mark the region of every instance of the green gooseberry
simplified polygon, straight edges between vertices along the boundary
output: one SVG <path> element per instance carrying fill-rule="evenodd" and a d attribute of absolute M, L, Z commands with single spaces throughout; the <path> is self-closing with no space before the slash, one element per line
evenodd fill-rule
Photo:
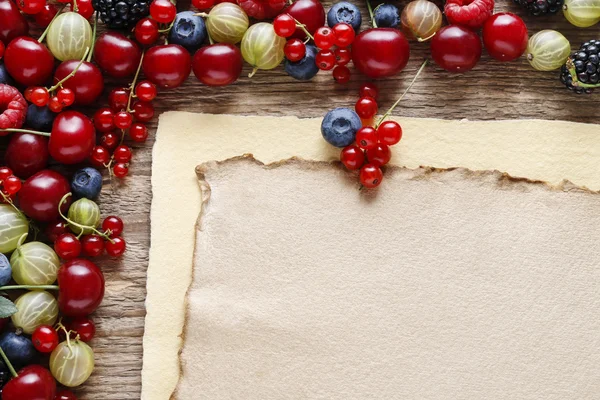
<path fill-rule="evenodd" d="M 227 2 L 223 2 L 213 7 L 207 17 L 206 23 L 206 27 L 211 39 L 218 43 L 224 43 L 235 44 L 241 41 L 244 34 L 247 30 L 249 25 L 249 20 L 247 15 L 239 5 Z"/>
<path fill-rule="evenodd" d="M 57 278 L 57 272 L 60 266 L 60 262 L 59 258 L 53 249 L 49 246 L 41 242 L 34 241 L 20 246 L 14 251 L 10 259 L 12 270 L 12 277 L 19 285 L 49 285 L 55 282 Z"/>
<path fill-rule="evenodd" d="M 20 296 L 14 303 L 18 311 L 10 317 L 15 327 L 19 328 L 25 333 L 31 335 L 39 325 L 54 325 L 57 319 L 59 310 L 57 301 L 53 295 L 46 291 L 35 290 L 26 293 Z"/>
<path fill-rule="evenodd" d="M 246 32 L 241 43 L 241 50 L 244 60 L 251 65 L 254 69 L 250 75 L 251 76 L 258 70 L 268 70 L 276 68 L 284 59 L 284 48 L 287 41 L 276 34 L 272 24 L 263 22 L 252 25 Z"/>
<path fill-rule="evenodd" d="M 77 13 L 73 12 L 67 12 L 60 15 L 53 21 L 48 29 L 46 41 L 49 49 L 54 56 L 61 61 L 74 60 L 79 60 L 83 58 L 87 49 L 91 48 L 92 44 L 92 30 L 90 24 L 84 17 Z"/>
<path fill-rule="evenodd" d="M 15 250 L 22 237 L 28 233 L 29 229 L 29 223 L 23 214 L 20 213 L 10 205 L 6 204 L 0 204 L 0 252 L 6 254 Z"/>
<path fill-rule="evenodd" d="M 95 228 L 97 228 L 100 222 L 100 210 L 98 205 L 93 201 L 86 198 L 82 198 L 72 203 L 68 211 L 69 227 L 73 233 L 78 235 L 81 234 L 87 235 L 93 233 Z"/>
<path fill-rule="evenodd" d="M 93 372 L 95 364 L 93 351 L 89 345 L 76 339 L 75 341 L 63 342 L 56 347 L 51 354 L 49 364 L 51 373 L 58 382 L 67 387 L 75 387 L 84 383 Z"/>

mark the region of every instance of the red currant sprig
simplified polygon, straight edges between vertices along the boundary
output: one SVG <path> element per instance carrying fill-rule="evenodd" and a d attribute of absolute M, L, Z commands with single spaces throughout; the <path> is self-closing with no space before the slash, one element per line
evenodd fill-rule
<path fill-rule="evenodd" d="M 338 83 L 347 83 L 350 79 L 351 75 L 350 70 L 345 66 L 351 61 L 352 53 L 350 47 L 355 38 L 355 33 L 353 28 L 347 23 L 339 23 L 331 28 L 325 26 L 318 29 L 315 33 L 314 37 L 315 45 L 320 48 L 315 61 L 319 69 L 328 71 L 333 69 L 332 73 L 334 80 Z"/>

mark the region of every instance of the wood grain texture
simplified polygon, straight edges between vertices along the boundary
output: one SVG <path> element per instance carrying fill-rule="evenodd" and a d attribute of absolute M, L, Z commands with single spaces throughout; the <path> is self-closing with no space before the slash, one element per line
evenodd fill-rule
<path fill-rule="evenodd" d="M 150 229 L 149 213 L 152 196 L 150 182 L 152 161 L 151 155 L 157 118 L 149 125 L 152 134 L 146 144 L 133 146 L 135 150 L 129 176 L 122 182 L 106 180 L 100 200 L 103 215 L 117 214 L 124 218 L 128 250 L 121 260 L 99 259 L 107 281 L 105 300 L 95 316 L 99 332 L 92 344 L 97 356 L 97 369 L 88 382 L 77 392 L 81 399 L 115 400 L 140 399 L 142 351 L 145 310 L 144 305 Z M 599 93 L 587 96 L 571 94 L 558 80 L 558 72 L 535 72 L 524 58 L 512 63 L 498 63 L 484 54 L 481 61 L 472 72 L 462 75 L 449 74 L 432 65 L 428 66 L 409 94 L 394 114 L 400 116 L 479 120 L 502 119 L 556 119 L 592 123 L 600 123 L 598 103 Z M 252 80 L 245 77 L 251 68 L 246 67 L 242 78 L 234 85 L 222 88 L 210 88 L 202 85 L 192 76 L 181 88 L 161 92 L 155 103 L 157 114 L 169 110 L 227 114 L 260 115 L 295 115 L 301 117 L 319 117 L 334 106 L 354 107 L 359 85 L 366 80 L 353 71 L 352 82 L 344 86 L 335 84 L 330 74 L 323 72 L 311 82 L 298 82 L 287 76 L 281 67 L 271 71 L 260 71 Z M 395 77 L 380 81 L 380 109 L 387 109 L 402 92 L 423 60 L 429 56 L 428 43 L 411 43 L 411 59 L 405 71 Z M 557 29 L 567 36 L 575 48 L 588 39 L 600 39 L 600 29 L 596 27 L 586 30 L 574 28 L 561 15 L 537 18 L 525 17 L 531 35 L 541 29 Z M 512 11 L 524 16 L 524 12 L 507 0 L 503 0 L 495 10 Z M 188 9 L 188 2 L 179 2 L 179 10 Z M 368 19 L 366 9 L 362 7 L 364 21 Z M 173 190 L 177 191 L 177 183 L 173 181 Z"/>

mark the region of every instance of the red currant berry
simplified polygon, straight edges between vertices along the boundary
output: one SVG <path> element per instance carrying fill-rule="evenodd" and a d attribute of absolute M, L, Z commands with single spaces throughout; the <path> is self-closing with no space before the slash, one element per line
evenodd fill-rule
<path fill-rule="evenodd" d="M 114 159 L 118 162 L 121 163 L 127 163 L 131 160 L 132 156 L 132 154 L 131 149 L 127 146 L 123 145 L 119 145 L 115 150 L 113 154 Z"/>
<path fill-rule="evenodd" d="M 114 119 L 114 113 L 109 107 L 104 107 L 97 110 L 93 117 L 94 125 L 97 131 L 102 132 L 109 132 L 115 130 Z"/>
<path fill-rule="evenodd" d="M 42 28 L 46 28 L 50 23 L 59 10 L 56 4 L 46 3 L 43 8 L 40 12 L 34 15 L 34 18 L 37 25 Z"/>
<path fill-rule="evenodd" d="M 146 102 L 149 102 L 155 99 L 157 95 L 157 89 L 155 85 L 149 81 L 141 81 L 136 85 L 135 89 L 135 93 L 139 100 Z"/>
<path fill-rule="evenodd" d="M 364 152 L 360 147 L 354 144 L 344 148 L 341 152 L 340 159 L 344 166 L 349 170 L 356 170 L 362 167 L 365 161 L 365 157 Z"/>
<path fill-rule="evenodd" d="M 124 228 L 124 224 L 120 217 L 114 216 L 109 216 L 104 219 L 102 226 L 102 231 L 109 235 L 112 238 L 119 236 L 122 234 Z"/>
<path fill-rule="evenodd" d="M 331 70 L 335 66 L 336 60 L 334 53 L 330 50 L 320 50 L 316 56 L 315 61 L 319 69 L 324 70 Z"/>
<path fill-rule="evenodd" d="M 129 170 L 127 164 L 121 163 L 117 163 L 113 168 L 113 174 L 118 178 L 123 178 L 128 175 Z"/>
<path fill-rule="evenodd" d="M 106 166 L 110 160 L 110 153 L 105 147 L 101 146 L 95 146 L 92 150 L 91 157 L 90 155 L 90 160 L 95 167 L 101 168 Z"/>
<path fill-rule="evenodd" d="M 328 27 L 323 26 L 323 27 L 318 28 L 314 35 L 314 41 L 316 46 L 323 50 L 328 50 L 335 44 L 336 38 L 334 31 Z"/>
<path fill-rule="evenodd" d="M 39 107 L 42 107 L 47 105 L 50 99 L 50 97 L 49 93 L 47 89 L 43 87 L 35 87 L 32 91 L 30 97 L 32 103 Z"/>
<path fill-rule="evenodd" d="M 198 9 L 201 10 L 205 10 L 211 8 L 215 4 L 215 0 L 192 0 L 192 5 Z"/>
<path fill-rule="evenodd" d="M 103 253 L 104 249 L 104 240 L 98 235 L 93 234 L 91 235 L 87 235 L 83 236 L 81 240 L 82 248 L 83 255 L 90 257 L 95 257 L 99 256 Z"/>
<path fill-rule="evenodd" d="M 343 84 L 349 82 L 351 76 L 351 72 L 350 71 L 347 67 L 342 65 L 343 66 L 337 65 L 339 66 L 336 66 L 332 73 L 333 77 L 337 83 L 339 83 Z"/>
<path fill-rule="evenodd" d="M 77 9 L 77 13 L 84 17 L 86 19 L 90 19 L 92 16 L 95 10 L 92 3 L 92 0 L 76 0 L 76 2 L 75 2 L 71 0 L 70 3 L 70 8 L 73 13 L 74 11 L 74 6 L 76 3 Z"/>
<path fill-rule="evenodd" d="M 19 9 L 25 14 L 34 15 L 42 11 L 46 2 L 45 0 L 19 0 L 16 2 Z"/>
<path fill-rule="evenodd" d="M 56 240 L 54 244 L 54 248 L 58 256 L 66 260 L 74 259 L 80 256 L 81 250 L 81 243 L 78 238 L 74 235 L 70 233 L 66 233 L 59 236 Z"/>
<path fill-rule="evenodd" d="M 131 125 L 133 121 L 133 118 L 131 114 L 126 111 L 121 111 L 117 113 L 116 113 L 114 118 L 114 122 L 115 126 L 119 129 L 128 129 Z"/>
<path fill-rule="evenodd" d="M 378 127 L 377 132 L 378 139 L 380 143 L 390 146 L 397 144 L 401 140 L 402 136 L 402 128 L 396 121 L 385 121 Z"/>
<path fill-rule="evenodd" d="M 134 123 L 129 130 L 129 135 L 131 139 L 135 142 L 144 142 L 147 140 L 148 136 L 148 130 L 146 126 L 140 123 Z"/>
<path fill-rule="evenodd" d="M 59 342 L 59 338 L 58 334 L 55 329 L 48 325 L 41 325 L 36 328 L 32 335 L 31 339 L 34 346 L 39 352 L 44 353 L 50 353 L 58 346 Z"/>
<path fill-rule="evenodd" d="M 135 38 L 140 44 L 145 45 L 150 45 L 156 42 L 160 35 L 158 23 L 154 19 L 150 18 L 143 18 L 137 22 L 134 31 Z"/>
<path fill-rule="evenodd" d="M 362 97 L 355 103 L 355 110 L 361 119 L 367 120 L 372 118 L 377 114 L 378 108 L 377 103 L 375 99 L 371 97 Z"/>
<path fill-rule="evenodd" d="M 383 174 L 379 166 L 372 164 L 365 164 L 361 169 L 359 175 L 359 179 L 361 184 L 365 187 L 370 189 L 379 186 L 383 178 Z"/>
<path fill-rule="evenodd" d="M 296 29 L 296 23 L 293 17 L 288 14 L 281 14 L 274 19 L 273 26 L 276 34 L 281 37 L 287 38 L 293 35 Z"/>
<path fill-rule="evenodd" d="M 126 243 L 122 237 L 115 237 L 106 242 L 105 246 L 107 254 L 114 257 L 119 257 L 125 252 L 126 248 Z"/>
<path fill-rule="evenodd" d="M 385 144 L 380 143 L 371 148 L 369 148 L 366 152 L 367 159 L 369 163 L 379 166 L 385 165 L 390 161 L 391 157 L 391 152 L 389 146 Z"/>
<path fill-rule="evenodd" d="M 75 94 L 71 89 L 67 88 L 61 88 L 57 93 L 57 97 L 59 101 L 64 107 L 68 107 L 72 105 L 74 103 L 75 99 Z"/>
<path fill-rule="evenodd" d="M 335 25 L 332 30 L 333 30 L 335 37 L 335 45 L 339 47 L 346 47 L 352 44 L 355 38 L 355 32 L 351 25 L 342 22 Z"/>
<path fill-rule="evenodd" d="M 70 391 L 65 389 L 57 392 L 54 398 L 54 400 L 78 400 L 75 394 L 74 393 Z"/>
<path fill-rule="evenodd" d="M 292 39 L 288 40 L 284 48 L 285 57 L 292 62 L 297 62 L 303 59 L 306 53 L 306 47 L 303 41 L 299 39 Z"/>
<path fill-rule="evenodd" d="M 346 48 L 337 48 L 334 52 L 334 53 L 336 57 L 336 64 L 339 66 L 343 66 L 347 65 L 350 61 L 352 55 L 350 50 Z"/>
<path fill-rule="evenodd" d="M 88 317 L 78 317 L 71 320 L 66 321 L 66 328 L 75 332 L 79 337 L 81 341 L 86 342 L 91 341 L 94 337 L 96 332 L 96 328 L 94 323 L 92 319 Z"/>
<path fill-rule="evenodd" d="M 101 146 L 111 151 L 115 149 L 118 145 L 120 141 L 120 137 L 114 132 L 107 132 L 100 136 L 100 137 L 99 141 Z"/>
<path fill-rule="evenodd" d="M 365 150 L 370 149 L 376 146 L 378 142 L 377 141 L 377 133 L 375 129 L 369 126 L 364 126 L 357 131 L 356 136 L 356 143 L 360 148 Z"/>
<path fill-rule="evenodd" d="M 58 99 L 58 97 L 56 96 L 54 96 L 50 98 L 48 105 L 48 107 L 52 112 L 57 113 L 61 112 L 63 108 L 63 106 Z"/>
<path fill-rule="evenodd" d="M 6 167 L 0 167 L 0 181 L 2 181 L 9 177 L 13 175 L 13 171 L 10 168 Z"/>
<path fill-rule="evenodd" d="M 53 223 L 46 226 L 45 231 L 45 233 L 47 237 L 50 242 L 55 242 L 58 236 L 59 236 L 65 233 L 68 233 L 69 231 L 68 225 L 65 222 L 61 221 L 59 222 Z"/>
<path fill-rule="evenodd" d="M 150 14 L 155 21 L 166 24 L 172 22 L 175 17 L 177 12 L 176 7 L 171 1 L 167 0 L 153 0 L 150 6 Z"/>
<path fill-rule="evenodd" d="M 118 112 L 125 109 L 127 106 L 129 98 L 129 92 L 122 88 L 120 89 L 113 89 L 110 93 L 108 98 L 108 102 L 110 107 L 113 111 Z"/>
<path fill-rule="evenodd" d="M 379 93 L 377 88 L 374 83 L 365 83 L 361 85 L 359 92 L 360 97 L 370 97 L 376 100 L 377 100 L 378 96 Z"/>
<path fill-rule="evenodd" d="M 137 121 L 142 122 L 147 122 L 151 121 L 153 117 L 155 112 L 154 107 L 151 102 L 140 101 L 136 101 L 133 106 L 133 115 Z"/>
<path fill-rule="evenodd" d="M 3 187 L 5 192 L 12 196 L 16 194 L 21 189 L 22 185 L 21 181 L 18 177 L 14 176 L 8 176 L 3 182 Z"/>
<path fill-rule="evenodd" d="M 23 94 L 26 100 L 30 102 L 31 102 L 31 96 L 35 87 L 30 87 L 26 88 Z"/>

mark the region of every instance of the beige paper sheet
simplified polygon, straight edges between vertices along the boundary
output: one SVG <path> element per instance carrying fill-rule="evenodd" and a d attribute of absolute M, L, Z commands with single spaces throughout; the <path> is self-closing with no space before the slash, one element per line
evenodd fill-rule
<path fill-rule="evenodd" d="M 199 167 L 203 204 L 197 232 L 192 285 L 189 291 L 182 361 L 182 376 L 174 400 L 207 399 L 242 399 L 253 400 L 308 399 L 356 400 L 371 399 L 509 399 L 532 400 L 592 399 L 600 393 L 600 249 L 600 194 L 574 188 L 511 180 L 496 172 L 475 173 L 465 170 L 394 169 L 386 171 L 385 189 L 378 192 L 357 191 L 354 175 L 334 164 L 294 160 L 265 166 L 250 158 L 236 158 L 220 163 L 213 162 Z"/>
<path fill-rule="evenodd" d="M 184 321 L 184 296 L 191 282 L 194 225 L 200 210 L 200 196 L 194 170 L 198 164 L 212 160 L 221 160 L 250 152 L 263 162 L 271 162 L 295 156 L 313 160 L 329 161 L 337 158 L 337 151 L 326 144 L 320 136 L 320 119 L 299 119 L 291 117 L 248 117 L 171 112 L 161 115 L 153 154 L 151 230 L 151 243 L 146 302 L 147 312 L 144 341 L 144 364 L 142 374 L 142 400 L 167 400 L 174 390 L 179 377 L 179 350 L 182 343 L 180 336 Z M 543 121 L 499 121 L 489 122 L 445 121 L 426 119 L 398 119 L 404 129 L 404 139 L 394 150 L 393 164 L 415 168 L 423 164 L 442 168 L 460 166 L 476 170 L 497 170 L 524 177 L 558 183 L 564 179 L 592 189 L 600 189 L 600 176 L 597 163 L 600 158 L 600 136 L 596 125 Z M 177 182 L 177 190 L 173 191 L 172 182 Z"/>

